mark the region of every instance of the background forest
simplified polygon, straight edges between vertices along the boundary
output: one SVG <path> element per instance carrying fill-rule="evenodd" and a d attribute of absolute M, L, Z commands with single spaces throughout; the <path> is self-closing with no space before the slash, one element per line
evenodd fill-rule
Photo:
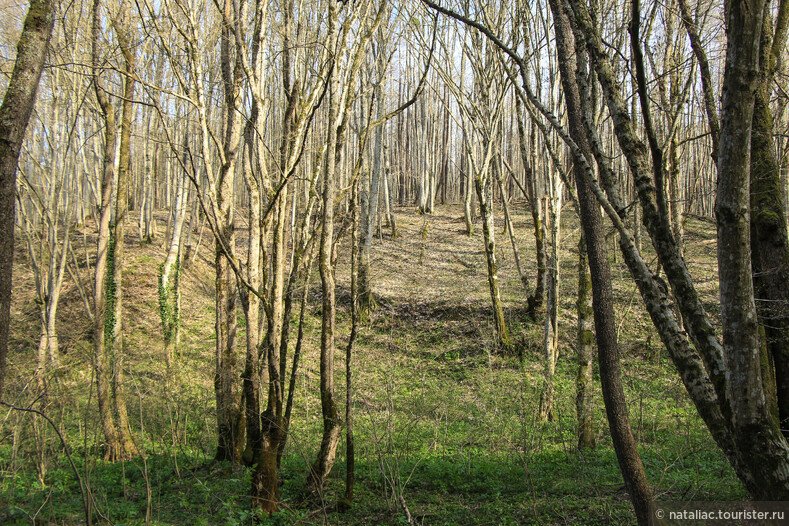
<path fill-rule="evenodd" d="M 0 0 L 0 86 L 4 94 L 0 120 L 0 522 L 12 524 L 647 524 L 655 501 L 789 501 L 789 240 L 786 221 L 789 183 L 789 118 L 786 63 L 789 2 L 760 0 L 631 2 L 557 0 L 508 2 L 347 0 L 93 0 L 85 2 L 32 1 L 29 6 Z"/>

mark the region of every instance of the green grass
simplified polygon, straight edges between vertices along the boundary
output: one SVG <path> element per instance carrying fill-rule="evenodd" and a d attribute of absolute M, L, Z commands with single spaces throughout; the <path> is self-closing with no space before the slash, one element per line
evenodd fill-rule
<path fill-rule="evenodd" d="M 353 507 L 341 513 L 333 507 L 344 491 L 345 449 L 343 438 L 328 485 L 321 496 L 303 494 L 305 476 L 319 446 L 321 426 L 317 356 L 320 336 L 320 292 L 317 286 L 311 291 L 291 435 L 282 465 L 282 512 L 271 517 L 254 517 L 249 507 L 250 470 L 212 461 L 215 445 L 213 374 L 213 302 L 209 267 L 201 262 L 183 272 L 184 311 L 181 356 L 176 366 L 165 369 L 156 301 L 156 271 L 164 253 L 154 245 L 127 247 L 134 269 L 126 302 L 133 314 L 126 325 L 127 359 L 126 389 L 133 435 L 146 455 L 120 464 L 100 461 L 101 443 L 90 365 L 90 344 L 77 293 L 67 285 L 60 323 L 63 367 L 50 375 L 50 406 L 45 410 L 62 432 L 81 478 L 93 495 L 95 519 L 107 518 L 115 524 L 144 524 L 148 510 L 151 524 L 405 524 L 404 502 L 417 524 L 633 524 L 634 516 L 612 448 L 595 369 L 595 423 L 597 448 L 579 453 L 575 447 L 574 297 L 577 219 L 567 213 L 561 277 L 561 355 L 557 370 L 555 420 L 541 423 L 536 415 L 543 379 L 541 356 L 542 325 L 528 320 L 523 313 L 524 293 L 514 272 L 512 259 L 501 237 L 501 276 L 508 323 L 522 356 L 502 356 L 494 347 L 479 231 L 470 239 L 459 233 L 458 208 L 448 208 L 431 217 L 426 241 L 421 236 L 424 217 L 401 210 L 398 240 L 384 239 L 373 251 L 380 256 L 373 278 L 379 307 L 361 329 L 354 359 L 355 383 L 356 486 Z M 625 386 L 633 429 L 657 499 L 736 500 L 747 496 L 693 408 L 665 351 L 661 350 L 626 271 L 615 261 L 613 267 Z M 7 411 L 0 422 L 0 524 L 78 524 L 85 520 L 79 484 L 56 435 L 37 416 Z M 37 332 L 35 312 L 24 299 L 31 280 L 22 265 L 16 270 L 8 399 L 20 407 L 34 403 L 32 376 Z M 714 252 L 708 224 L 690 223 L 688 254 L 705 302 L 715 305 Z M 344 350 L 348 334 L 348 262 L 341 259 L 337 274 L 340 309 L 337 351 L 337 396 L 344 406 Z M 527 271 L 534 272 L 527 215 L 515 215 Z M 477 267 L 470 268 L 449 262 L 449 251 Z M 243 353 L 243 330 L 239 330 L 239 360 Z"/>

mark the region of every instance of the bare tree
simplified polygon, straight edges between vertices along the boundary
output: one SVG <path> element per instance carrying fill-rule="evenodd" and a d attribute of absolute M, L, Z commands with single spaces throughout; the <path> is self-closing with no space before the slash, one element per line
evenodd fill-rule
<path fill-rule="evenodd" d="M 119 257 L 118 266 L 122 265 L 122 249 L 123 241 L 113 237 L 111 226 L 112 210 L 111 203 L 116 162 L 116 127 L 115 110 L 109 98 L 100 75 L 102 62 L 99 56 L 100 32 L 100 1 L 94 0 L 92 12 L 92 69 L 94 90 L 104 121 L 104 152 L 101 185 L 100 213 L 94 286 L 94 365 L 100 418 L 105 441 L 105 458 L 112 461 L 129 457 L 133 448 L 129 433 L 125 405 L 122 395 L 122 376 L 116 379 L 115 374 L 120 370 L 115 359 L 122 352 L 121 345 L 114 349 L 115 336 L 120 334 L 120 327 L 114 300 L 116 278 L 114 257 Z M 122 158 L 126 161 L 124 171 L 128 170 L 128 143 L 131 131 L 131 91 L 121 127 Z M 119 201 L 115 204 L 126 204 L 125 197 L 126 187 L 117 193 Z M 133 79 L 129 75 L 123 88 L 133 90 Z M 116 214 L 122 223 L 126 210 L 120 212 L 116 210 Z M 123 38 L 116 27 L 119 39 Z"/>
<path fill-rule="evenodd" d="M 36 94 L 54 23 L 54 2 L 47 0 L 32 0 L 17 47 L 17 55 L 13 71 L 0 108 L 0 233 L 0 270 L 0 336 L 0 401 L 3 397 L 3 392 L 9 332 L 14 241 L 16 178 L 17 164 L 23 139 L 35 102 Z"/>

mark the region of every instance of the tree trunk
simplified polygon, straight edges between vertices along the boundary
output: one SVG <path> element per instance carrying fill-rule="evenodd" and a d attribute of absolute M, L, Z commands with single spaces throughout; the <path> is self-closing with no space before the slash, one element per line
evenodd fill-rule
<path fill-rule="evenodd" d="M 753 289 L 749 216 L 752 125 L 754 117 L 754 102 L 759 84 L 759 48 L 765 4 L 763 0 L 730 1 L 727 17 L 727 61 L 724 75 L 717 198 L 715 206 L 718 226 L 718 254 L 722 322 L 731 401 L 733 437 L 745 464 L 754 474 L 755 487 L 749 489 L 755 498 L 763 500 L 784 500 L 789 498 L 789 447 L 768 411 L 762 380 L 759 333 Z"/>
<path fill-rule="evenodd" d="M 16 170 L 22 142 L 35 102 L 37 90 L 54 23 L 54 3 L 49 0 L 32 0 L 28 11 L 17 47 L 17 54 L 13 71 L 0 108 L 0 230 L 4 233 L 0 238 L 0 400 L 3 399 L 9 332 L 13 261 L 14 257 L 14 236 L 16 193 Z"/>
<path fill-rule="evenodd" d="M 384 190 L 386 209 L 386 216 L 392 239 L 397 239 L 397 230 L 396 219 L 394 211 L 394 194 L 392 190 L 390 190 L 389 177 L 390 179 L 389 173 L 385 173 L 383 176 Z M 389 172 L 387 162 L 387 172 Z"/>
<path fill-rule="evenodd" d="M 226 24 L 222 26 L 221 41 L 221 69 L 224 100 L 223 112 L 224 126 L 224 137 L 223 141 L 224 159 L 217 178 L 217 202 L 215 208 L 217 235 L 215 251 L 216 282 L 216 365 L 215 388 L 218 438 L 216 460 L 227 460 L 235 463 L 239 462 L 244 444 L 243 415 L 240 406 L 240 392 L 236 337 L 237 324 L 236 311 L 236 281 L 225 251 L 233 254 L 235 246 L 234 195 L 235 175 L 241 139 L 242 124 L 237 110 L 240 103 L 240 89 L 242 78 L 238 56 L 233 56 L 231 29 Z M 231 2 L 224 1 L 225 20 L 231 20 Z M 209 140 L 203 137 L 204 144 Z"/>
<path fill-rule="evenodd" d="M 353 348 L 357 338 L 360 315 L 358 303 L 359 289 L 359 281 L 358 274 L 359 268 L 358 246 L 359 242 L 358 207 L 357 189 L 356 184 L 352 190 L 352 227 L 351 311 L 351 331 L 346 349 L 346 392 L 345 405 L 346 447 L 346 467 L 345 492 L 341 502 L 342 507 L 350 508 L 353 501 L 355 478 L 355 445 L 353 429 Z"/>
<path fill-rule="evenodd" d="M 558 337 L 559 293 L 559 253 L 561 198 L 561 182 L 555 186 L 551 196 L 545 198 L 546 206 L 550 202 L 550 211 L 547 206 L 543 217 L 549 218 L 550 234 L 549 241 L 551 248 L 548 269 L 547 313 L 545 321 L 544 337 L 545 373 L 545 384 L 541 396 L 539 413 L 541 420 L 553 420 L 554 388 L 554 380 L 556 364 L 558 359 Z M 558 180 L 558 175 L 553 176 Z"/>
<path fill-rule="evenodd" d="M 520 280 L 526 293 L 529 289 L 528 282 L 528 278 L 523 270 L 520 257 L 520 252 L 516 241 L 514 227 L 509 211 L 508 199 L 503 198 L 502 202 L 505 218 L 505 229 L 509 237 L 513 251 L 513 255 Z M 504 187 L 501 178 L 501 170 L 498 163 L 494 163 L 494 168 L 496 171 L 496 178 L 500 191 L 504 196 Z"/>
<path fill-rule="evenodd" d="M 112 331 L 105 336 L 112 362 L 112 386 L 114 407 L 116 412 L 119 447 L 119 454 L 124 458 L 131 456 L 134 446 L 131 436 L 124 393 L 124 373 L 123 369 L 124 357 L 123 318 L 123 276 L 126 223 L 131 174 L 131 160 L 130 149 L 134 91 L 135 82 L 132 76 L 135 61 L 127 32 L 126 20 L 121 20 L 117 25 L 116 30 L 120 47 L 124 57 L 125 73 L 124 92 L 119 153 L 114 227 L 111 258 L 107 270 L 108 294 L 108 307 L 106 313 L 106 327 Z M 125 19 L 125 8 L 121 17 Z"/>
<path fill-rule="evenodd" d="M 180 283 L 181 261 L 181 241 L 187 206 L 185 182 L 183 177 L 177 184 L 174 212 L 175 217 L 174 226 L 166 258 L 159 275 L 159 312 L 162 323 L 165 359 L 168 367 L 179 352 L 180 338 Z M 186 166 L 188 145 L 186 132 L 184 138 L 184 163 Z M 150 204 L 150 198 L 146 198 L 145 202 Z M 146 239 L 150 239 L 146 233 Z"/>
<path fill-rule="evenodd" d="M 592 192 L 581 162 L 575 161 L 574 170 L 582 224 L 586 240 L 592 284 L 595 326 L 603 397 L 616 455 L 640 526 L 648 524 L 652 493 L 632 432 L 622 385 L 610 271 L 600 208 Z M 591 159 L 589 143 L 583 124 L 583 111 L 575 75 L 578 66 L 575 43 L 570 22 L 558 0 L 551 0 L 550 4 L 553 15 L 560 71 L 567 109 L 568 126 L 571 136 L 580 149 L 580 153 L 587 159 Z"/>
<path fill-rule="evenodd" d="M 94 297 L 94 331 L 93 335 L 94 355 L 94 365 L 100 420 L 105 442 L 104 460 L 114 461 L 127 455 L 117 427 L 115 406 L 112 391 L 113 359 L 107 348 L 115 325 L 111 317 L 114 312 L 114 304 L 111 300 L 114 293 L 114 288 L 111 278 L 114 274 L 111 258 L 115 253 L 114 245 L 116 241 L 110 229 L 111 213 L 111 199 L 113 190 L 116 150 L 116 124 L 114 108 L 108 99 L 99 75 L 100 62 L 97 50 L 99 42 L 99 0 L 93 2 L 92 39 L 93 83 L 95 93 L 105 121 L 103 169 L 101 179 L 101 190 L 100 213 L 97 240 L 97 254 L 95 268 Z"/>
<path fill-rule="evenodd" d="M 547 274 L 547 253 L 544 240 L 541 210 L 539 205 L 540 199 L 537 190 L 536 175 L 531 165 L 524 121 L 523 109 L 520 98 L 516 97 L 516 104 L 519 150 L 525 173 L 525 185 L 527 192 L 527 199 L 530 206 L 534 232 L 537 273 L 534 291 L 527 299 L 528 311 L 531 318 L 535 320 L 539 318 L 543 307 Z"/>
<path fill-rule="evenodd" d="M 323 420 L 323 435 L 317 459 L 312 468 L 308 484 L 311 489 L 318 491 L 322 488 L 334 464 L 341 430 L 340 418 L 334 395 L 334 368 L 336 305 L 334 271 L 332 258 L 334 231 L 335 168 L 337 164 L 337 155 L 338 133 L 337 129 L 338 109 L 339 88 L 337 81 L 333 77 L 329 95 L 329 127 L 327 141 L 328 148 L 324 168 L 323 193 L 323 211 L 319 258 L 319 268 L 323 293 L 322 310 L 320 367 L 320 391 Z"/>
<path fill-rule="evenodd" d="M 771 45 L 771 25 L 767 16 L 761 32 L 761 51 L 759 84 L 756 90 L 751 138 L 750 187 L 752 264 L 757 313 L 764 332 L 766 351 L 770 353 L 775 371 L 770 367 L 764 367 L 770 360 L 762 359 L 765 389 L 768 394 L 768 405 L 776 405 L 781 429 L 785 437 L 789 437 L 789 243 L 779 162 L 773 137 L 773 117 L 770 106 L 770 96 L 774 79 L 774 65 L 782 51 Z M 775 35 L 779 45 L 785 38 L 786 26 L 782 34 Z M 785 1 L 782 5 L 783 11 L 789 11 L 789 5 Z"/>
<path fill-rule="evenodd" d="M 589 449 L 595 447 L 595 436 L 593 416 L 592 394 L 594 343 L 593 307 L 592 302 L 591 280 L 586 249 L 586 241 L 582 231 L 579 241 L 578 293 L 576 303 L 578 321 L 577 350 L 576 354 L 578 367 L 576 381 L 577 443 L 578 450 Z"/>
<path fill-rule="evenodd" d="M 497 342 L 505 352 L 509 352 L 513 347 L 507 330 L 499 288 L 498 266 L 495 251 L 495 228 L 492 207 L 492 185 L 490 180 L 491 176 L 489 172 L 484 177 L 479 174 L 475 176 L 474 180 L 482 218 L 484 247 L 486 259 L 489 288 L 496 332 Z"/>
<path fill-rule="evenodd" d="M 374 132 L 373 163 L 370 179 L 369 190 L 363 190 L 367 195 L 366 199 L 362 198 L 362 204 L 360 228 L 360 253 L 358 278 L 359 292 L 359 309 L 360 317 L 364 320 L 375 307 L 375 302 L 370 281 L 370 255 L 375 222 L 378 215 L 381 178 L 385 178 L 383 163 L 383 137 L 384 125 L 379 125 Z M 384 116 L 384 92 L 382 82 L 375 86 L 376 121 Z M 379 62 L 384 60 L 385 49 L 379 49 Z M 379 65 L 378 74 L 383 75 L 384 66 Z"/>

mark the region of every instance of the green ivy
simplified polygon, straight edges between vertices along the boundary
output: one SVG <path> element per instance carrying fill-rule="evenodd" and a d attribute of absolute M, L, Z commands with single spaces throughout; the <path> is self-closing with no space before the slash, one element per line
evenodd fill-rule
<path fill-rule="evenodd" d="M 115 264 L 114 258 L 115 256 L 115 237 L 114 228 L 110 224 L 110 232 L 107 250 L 107 264 L 105 278 L 106 301 L 105 306 L 105 327 L 104 340 L 105 346 L 110 346 L 114 343 L 116 322 L 115 315 L 115 309 L 117 298 L 117 285 L 114 278 Z"/>
<path fill-rule="evenodd" d="M 167 288 L 163 283 L 164 271 L 164 262 L 159 267 L 158 289 L 159 297 L 159 312 L 162 323 L 164 337 L 167 344 L 171 342 L 180 324 L 180 310 L 178 306 L 179 283 L 180 277 L 180 253 L 176 258 L 172 282 Z"/>

